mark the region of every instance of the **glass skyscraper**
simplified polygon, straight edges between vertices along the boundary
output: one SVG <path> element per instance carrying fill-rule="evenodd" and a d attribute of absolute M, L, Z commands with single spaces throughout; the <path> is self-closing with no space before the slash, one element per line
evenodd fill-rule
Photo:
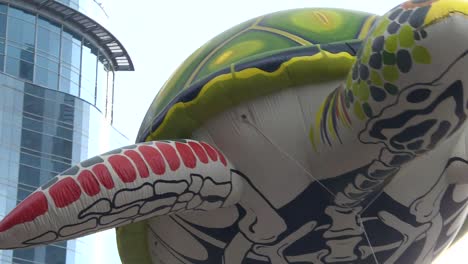
<path fill-rule="evenodd" d="M 103 27 L 101 22 L 106 15 L 100 4 L 94 0 L 64 0 L 60 1 L 46 0 L 0 0 L 0 219 L 4 217 L 14 206 L 37 188 L 59 173 L 83 159 L 129 143 L 127 138 L 118 132 L 112 125 L 114 75 L 116 71 L 134 70 L 129 56 L 119 41 Z M 37 264 L 60 264 L 87 263 L 80 260 L 86 259 L 90 252 L 89 237 L 30 249 L 0 251 L 0 263 Z"/>

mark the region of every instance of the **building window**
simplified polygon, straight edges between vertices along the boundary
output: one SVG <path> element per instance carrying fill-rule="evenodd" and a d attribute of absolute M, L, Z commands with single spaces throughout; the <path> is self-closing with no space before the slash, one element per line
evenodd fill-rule
<path fill-rule="evenodd" d="M 7 14 L 6 16 L 7 10 L 7 6 L 5 5 L 0 4 L 0 71 L 4 71 L 5 51 L 5 42 L 7 27 L 6 29 L 7 21 Z"/>
<path fill-rule="evenodd" d="M 21 11 L 19 11 L 23 13 L 22 19 L 15 17 L 10 16 L 8 23 L 8 37 L 9 41 L 15 42 L 24 48 L 29 48 L 34 49 L 35 43 L 35 16 Z M 11 11 L 16 9 L 10 7 L 10 11 L 9 15 L 11 15 Z M 31 19 L 22 20 L 26 18 L 33 18 L 31 23 Z"/>
<path fill-rule="evenodd" d="M 35 249 L 19 249 L 21 250 L 17 250 L 13 251 L 13 260 L 15 264 L 30 264 L 34 263 L 35 257 L 34 259 L 35 253 Z"/>
<path fill-rule="evenodd" d="M 10 8 L 8 12 L 8 15 L 25 21 L 34 24 L 36 20 L 36 19 L 34 14 L 27 12 L 23 10 L 11 7 Z"/>
<path fill-rule="evenodd" d="M 6 14 L 2 13 L 0 7 L 0 38 L 5 39 L 6 35 L 6 28 L 7 22 L 6 24 L 7 18 Z M 1 8 L 4 5 L 0 5 Z"/>
<path fill-rule="evenodd" d="M 39 66 L 51 71 L 58 73 L 59 69 L 59 65 L 57 61 L 53 59 L 49 59 L 51 58 L 49 57 L 42 56 L 38 54 L 36 57 L 36 64 Z"/>
<path fill-rule="evenodd" d="M 4 67 L 5 53 L 5 40 L 1 38 L 0 39 L 0 71 L 4 71 Z"/>
<path fill-rule="evenodd" d="M 38 23 L 38 28 L 37 47 L 38 51 L 41 51 L 56 58 L 58 61 L 60 49 L 60 33 L 61 29 L 60 26 L 45 19 L 39 16 Z"/>
<path fill-rule="evenodd" d="M 32 81 L 33 80 L 34 66 L 33 68 L 34 60 L 35 34 L 35 16 L 31 14 L 15 8 L 10 8 L 8 26 L 7 32 L 8 36 L 7 37 L 9 42 L 7 46 L 6 72 L 15 76 Z"/>
<path fill-rule="evenodd" d="M 7 13 L 7 9 L 8 9 L 6 5 L 2 4 L 0 4 L 0 13 L 5 14 Z"/>
<path fill-rule="evenodd" d="M 80 97 L 86 101 L 92 103 L 90 104 L 95 104 L 96 74 L 97 76 L 97 57 L 98 53 L 97 48 L 88 42 L 85 42 L 83 46 L 82 60 L 81 81 L 81 90 Z"/>
<path fill-rule="evenodd" d="M 7 49 L 8 47 L 7 53 L 9 57 L 15 58 L 21 60 L 23 60 L 27 62 L 34 63 L 34 54 L 33 50 L 29 50 L 23 49 L 17 46 L 11 45 L 13 44 L 8 44 Z"/>
<path fill-rule="evenodd" d="M 46 87 L 50 89 L 57 90 L 58 88 L 59 64 L 55 59 L 37 54 L 36 56 L 35 77 L 34 82 L 38 84 Z"/>
<path fill-rule="evenodd" d="M 79 72 L 81 61 L 81 37 L 76 35 L 72 32 L 64 28 L 62 35 L 62 62 L 75 69 Z"/>
<path fill-rule="evenodd" d="M 37 66 L 35 66 L 35 73 L 36 71 L 35 79 L 35 83 L 36 83 L 47 88 L 56 90 L 58 86 L 58 73 L 56 72 L 48 71 L 47 69 Z"/>
<path fill-rule="evenodd" d="M 103 55 L 99 54 L 98 66 L 97 70 L 96 95 L 96 107 L 103 113 L 105 113 L 106 109 L 107 94 L 107 90 L 108 72 L 107 63 Z"/>
<path fill-rule="evenodd" d="M 25 61 L 10 57 L 7 57 L 6 64 L 6 72 L 12 75 L 25 79 L 32 81 L 33 79 L 33 64 Z"/>
<path fill-rule="evenodd" d="M 75 69 L 65 65 L 62 65 L 61 68 L 60 87 L 60 91 L 62 91 L 71 94 L 75 96 L 79 96 L 79 87 L 80 87 L 79 83 L 80 79 L 79 74 Z"/>
<path fill-rule="evenodd" d="M 46 247 L 46 252 L 45 259 L 44 263 L 51 264 L 65 264 L 66 256 L 67 252 L 66 249 L 67 243 L 65 242 L 59 242 L 53 244 L 55 245 Z"/>
<path fill-rule="evenodd" d="M 79 97 L 80 78 L 79 77 L 81 65 L 81 37 L 77 36 L 72 32 L 66 29 L 62 33 L 62 64 L 60 72 L 60 91 L 66 92 Z"/>
<path fill-rule="evenodd" d="M 41 169 L 39 168 L 21 164 L 19 168 L 19 176 L 18 181 L 21 187 L 28 193 L 32 193 L 40 184 L 40 179 Z"/>

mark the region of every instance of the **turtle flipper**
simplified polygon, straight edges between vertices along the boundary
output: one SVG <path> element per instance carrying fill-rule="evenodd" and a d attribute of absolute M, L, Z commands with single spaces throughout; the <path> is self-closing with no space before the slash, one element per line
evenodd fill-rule
<path fill-rule="evenodd" d="M 73 238 L 156 216 L 189 210 L 210 210 L 235 204 L 239 200 L 242 186 L 241 181 L 232 170 L 232 166 L 222 153 L 215 148 L 203 142 L 186 140 L 182 141 L 162 141 L 142 143 L 118 149 L 84 161 L 59 175 L 30 195 L 0 222 L 0 248 L 16 248 L 34 246 Z"/>

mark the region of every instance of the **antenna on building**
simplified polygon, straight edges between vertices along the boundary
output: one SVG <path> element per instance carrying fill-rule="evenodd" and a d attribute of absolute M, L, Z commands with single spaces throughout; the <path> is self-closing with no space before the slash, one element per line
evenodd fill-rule
<path fill-rule="evenodd" d="M 100 8 L 108 19 L 109 17 L 107 13 L 104 8 L 104 6 L 102 2 L 98 2 L 97 0 L 93 0 Z"/>

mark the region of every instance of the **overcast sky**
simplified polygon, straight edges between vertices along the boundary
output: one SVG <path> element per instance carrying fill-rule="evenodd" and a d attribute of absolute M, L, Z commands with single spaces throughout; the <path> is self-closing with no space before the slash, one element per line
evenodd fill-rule
<path fill-rule="evenodd" d="M 195 50 L 216 35 L 237 24 L 254 17 L 268 13 L 281 10 L 305 7 L 329 7 L 359 10 L 377 14 L 382 14 L 402 2 L 393 0 L 378 1 L 374 0 L 330 0 L 326 1 L 312 0 L 307 1 L 303 0 L 235 0 L 231 1 L 215 0 L 169 0 L 165 1 L 155 0 L 116 1 L 105 1 L 105 9 L 110 16 L 109 29 L 124 45 L 131 56 L 136 68 L 135 72 L 119 72 L 116 77 L 114 118 L 116 127 L 133 141 L 148 107 L 159 89 L 175 69 Z M 109 231 L 97 235 L 100 242 L 96 244 L 95 251 L 101 253 L 93 263 L 108 264 L 120 263 L 116 249 L 114 231 Z M 463 263 L 445 259 L 439 263 Z M 102 250 L 100 245 L 106 245 Z M 465 251 L 468 246 L 465 242 Z"/>

